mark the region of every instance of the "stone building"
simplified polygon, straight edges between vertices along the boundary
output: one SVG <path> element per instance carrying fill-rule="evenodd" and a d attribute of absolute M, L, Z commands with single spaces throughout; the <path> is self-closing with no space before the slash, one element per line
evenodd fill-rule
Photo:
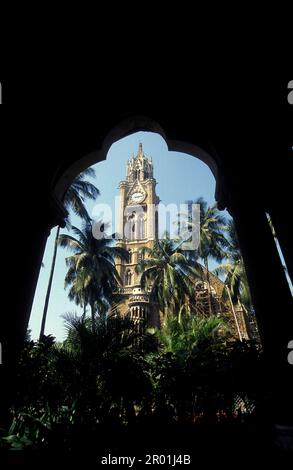
<path fill-rule="evenodd" d="M 117 245 L 127 250 L 129 254 L 129 262 L 127 263 L 117 260 L 116 266 L 123 283 L 120 293 L 123 299 L 119 305 L 119 310 L 121 314 L 125 314 L 130 311 L 132 318 L 136 320 L 139 325 L 145 323 L 149 326 L 160 326 L 159 313 L 155 306 L 150 304 L 149 294 L 142 289 L 140 285 L 140 276 L 136 272 L 135 268 L 143 255 L 141 249 L 144 247 L 152 248 L 156 239 L 158 238 L 158 217 L 154 207 L 159 203 L 159 199 L 156 193 L 156 181 L 154 177 L 153 165 L 152 160 L 144 155 L 142 144 L 139 144 L 138 154 L 127 162 L 126 180 L 119 183 L 119 199 L 120 203 L 119 212 L 118 231 L 120 235 Z"/>
<path fill-rule="evenodd" d="M 158 213 L 155 209 L 160 200 L 156 193 L 156 180 L 154 176 L 153 160 L 145 155 L 141 144 L 139 144 L 138 153 L 128 160 L 126 168 L 126 179 L 119 184 L 119 204 L 118 227 L 119 239 L 116 245 L 127 250 L 129 254 L 129 261 L 125 262 L 117 259 L 116 264 L 117 270 L 122 280 L 122 286 L 119 290 L 119 298 L 118 311 L 123 315 L 130 313 L 132 319 L 142 328 L 146 325 L 150 327 L 160 327 L 163 320 L 163 314 L 151 301 L 149 293 L 142 288 L 140 282 L 140 275 L 136 271 L 136 267 L 143 255 L 142 247 L 152 248 L 158 237 Z M 222 301 L 222 294 L 225 284 L 217 277 L 210 272 L 210 289 L 208 289 L 205 279 L 195 282 L 195 303 L 198 311 L 205 314 L 209 314 L 209 295 L 211 299 L 212 314 L 222 315 L 229 324 L 234 337 L 248 338 L 250 334 L 250 326 L 240 305 L 234 305 L 229 301 Z"/>

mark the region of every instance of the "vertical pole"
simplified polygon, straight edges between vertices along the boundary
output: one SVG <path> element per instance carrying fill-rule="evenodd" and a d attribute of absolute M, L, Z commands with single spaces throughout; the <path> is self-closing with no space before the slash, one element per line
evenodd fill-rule
<path fill-rule="evenodd" d="M 242 342 L 243 340 L 239 326 L 238 320 L 236 314 L 233 303 L 231 297 L 229 289 L 227 285 L 225 285 L 225 287 L 227 291 L 230 303 L 234 318 L 236 326 L 240 341 Z"/>

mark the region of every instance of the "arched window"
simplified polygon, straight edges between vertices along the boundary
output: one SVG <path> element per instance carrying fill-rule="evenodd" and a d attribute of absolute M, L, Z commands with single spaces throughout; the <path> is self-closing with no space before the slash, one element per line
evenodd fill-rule
<path fill-rule="evenodd" d="M 138 261 L 141 261 L 145 259 L 145 254 L 141 249 L 138 254 Z"/>
<path fill-rule="evenodd" d="M 138 225 L 137 229 L 138 233 L 138 239 L 141 240 L 145 238 L 145 223 L 146 223 L 144 215 L 140 215 L 138 221 Z"/>
<path fill-rule="evenodd" d="M 157 209 L 155 212 L 155 235 L 156 239 L 158 237 L 159 229 L 158 213 Z"/>
<path fill-rule="evenodd" d="M 136 223 L 136 215 L 134 210 L 130 215 L 127 216 L 127 221 L 125 229 L 125 233 L 126 237 L 130 240 L 134 240 L 135 239 Z"/>
<path fill-rule="evenodd" d="M 130 237 L 131 240 L 133 240 L 137 237 L 135 237 L 136 233 L 135 234 L 136 230 L 136 225 L 134 221 L 133 221 L 131 226 Z"/>
<path fill-rule="evenodd" d="M 129 269 L 126 273 L 125 280 L 126 285 L 131 285 L 132 281 L 132 274 L 130 270 Z"/>
<path fill-rule="evenodd" d="M 133 262 L 133 253 L 131 249 L 128 250 L 129 259 L 129 263 L 132 264 Z"/>

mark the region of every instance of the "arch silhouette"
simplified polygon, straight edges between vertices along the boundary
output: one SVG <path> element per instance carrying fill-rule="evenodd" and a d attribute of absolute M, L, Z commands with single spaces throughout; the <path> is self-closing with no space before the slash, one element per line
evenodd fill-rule
<path fill-rule="evenodd" d="M 188 154 L 199 159 L 207 165 L 215 178 L 216 183 L 215 196 L 219 209 L 225 209 L 223 176 L 221 175 L 216 152 L 211 145 L 212 152 L 201 147 L 185 141 L 171 140 L 166 134 L 158 122 L 148 117 L 138 115 L 126 119 L 117 124 L 106 136 L 101 147 L 83 156 L 68 167 L 68 169 L 56 178 L 55 182 L 52 187 L 52 196 L 55 202 L 60 206 L 64 198 L 66 192 L 78 174 L 87 168 L 95 164 L 106 160 L 109 149 L 116 142 L 129 135 L 142 131 L 157 133 L 163 138 L 166 143 L 168 150 Z"/>

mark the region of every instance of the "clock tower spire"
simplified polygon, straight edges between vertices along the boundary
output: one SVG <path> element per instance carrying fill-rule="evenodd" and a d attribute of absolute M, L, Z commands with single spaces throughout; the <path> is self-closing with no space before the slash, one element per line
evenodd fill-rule
<path fill-rule="evenodd" d="M 150 326 L 158 326 L 159 320 L 154 312 L 154 308 L 150 309 L 150 303 L 148 294 L 141 289 L 140 282 L 140 275 L 136 273 L 136 267 L 143 255 L 142 248 L 147 247 L 152 248 L 158 237 L 158 223 L 156 207 L 159 202 L 159 198 L 156 194 L 156 181 L 154 177 L 153 166 L 153 161 L 144 154 L 142 143 L 139 143 L 137 154 L 128 160 L 126 166 L 126 179 L 119 184 L 119 203 L 118 226 L 119 238 L 117 245 L 127 250 L 129 254 L 129 258 L 128 262 L 117 260 L 116 266 L 123 283 L 120 293 L 124 299 L 119 306 L 122 314 L 130 313 L 138 322 L 143 322 Z"/>

